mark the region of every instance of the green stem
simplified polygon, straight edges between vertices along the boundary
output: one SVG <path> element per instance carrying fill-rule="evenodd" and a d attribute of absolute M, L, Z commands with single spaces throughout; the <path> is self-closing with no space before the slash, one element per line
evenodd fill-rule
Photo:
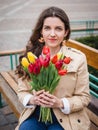
<path fill-rule="evenodd" d="M 50 108 L 40 107 L 40 110 L 39 121 L 41 121 L 45 123 L 49 122 L 52 123 L 52 119 L 51 110 Z"/>

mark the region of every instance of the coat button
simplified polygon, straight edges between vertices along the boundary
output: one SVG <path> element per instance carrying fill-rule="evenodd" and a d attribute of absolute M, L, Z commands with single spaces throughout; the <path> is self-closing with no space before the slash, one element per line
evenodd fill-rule
<path fill-rule="evenodd" d="M 81 121 L 80 119 L 77 120 L 79 124 Z"/>
<path fill-rule="evenodd" d="M 61 120 L 60 118 L 60 122 L 63 122 L 62 118 Z"/>

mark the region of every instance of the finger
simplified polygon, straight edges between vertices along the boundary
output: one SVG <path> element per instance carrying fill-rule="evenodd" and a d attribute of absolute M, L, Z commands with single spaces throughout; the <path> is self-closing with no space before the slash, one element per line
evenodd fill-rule
<path fill-rule="evenodd" d="M 48 92 L 43 92 L 43 94 L 49 98 L 54 99 L 54 95 L 53 95 Z"/>
<path fill-rule="evenodd" d="M 44 92 L 46 90 L 41 90 L 36 92 L 36 96 L 38 96 Z"/>
<path fill-rule="evenodd" d="M 40 102 L 40 106 L 45 107 L 47 107 L 52 108 L 53 104 L 51 104 L 44 102 Z"/>
<path fill-rule="evenodd" d="M 51 99 L 43 94 L 41 95 L 40 96 L 39 100 L 42 104 L 52 106 L 54 105 L 54 99 Z"/>
<path fill-rule="evenodd" d="M 33 91 L 33 95 L 36 95 L 36 91 L 34 89 Z"/>

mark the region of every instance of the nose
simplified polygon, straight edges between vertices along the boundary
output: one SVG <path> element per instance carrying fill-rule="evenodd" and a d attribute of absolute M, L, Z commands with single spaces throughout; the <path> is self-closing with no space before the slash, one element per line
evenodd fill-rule
<path fill-rule="evenodd" d="M 55 36 L 55 30 L 51 30 L 50 36 L 53 37 Z"/>

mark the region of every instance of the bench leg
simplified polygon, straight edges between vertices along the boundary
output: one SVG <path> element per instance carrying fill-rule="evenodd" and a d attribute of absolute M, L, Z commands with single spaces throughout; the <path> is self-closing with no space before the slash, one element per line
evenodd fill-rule
<path fill-rule="evenodd" d="M 0 95 L 0 109 L 2 106 L 2 101 L 1 92 Z"/>

